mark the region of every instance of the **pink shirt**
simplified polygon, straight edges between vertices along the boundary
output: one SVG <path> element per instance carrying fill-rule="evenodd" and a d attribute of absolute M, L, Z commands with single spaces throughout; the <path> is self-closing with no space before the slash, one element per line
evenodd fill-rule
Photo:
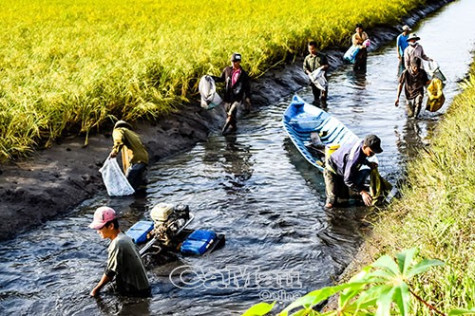
<path fill-rule="evenodd" d="M 232 86 L 234 86 L 238 79 L 241 73 L 241 68 L 235 70 L 233 70 L 232 75 Z"/>

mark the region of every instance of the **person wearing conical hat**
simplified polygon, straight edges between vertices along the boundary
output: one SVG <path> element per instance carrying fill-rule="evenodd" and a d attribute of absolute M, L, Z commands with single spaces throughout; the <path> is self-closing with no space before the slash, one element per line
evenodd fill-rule
<path fill-rule="evenodd" d="M 122 155 L 122 163 L 125 175 L 133 188 L 136 189 L 145 182 L 145 174 L 149 159 L 148 153 L 138 134 L 133 131 L 131 125 L 125 121 L 119 119 L 114 127 L 112 135 L 114 144 L 109 157 L 115 158 L 120 151 Z"/>
<path fill-rule="evenodd" d="M 404 53 L 404 57 L 405 69 L 410 69 L 411 62 L 416 58 L 422 59 L 428 61 L 433 61 L 433 59 L 432 59 L 426 55 L 422 46 L 417 42 L 421 39 L 415 33 L 411 33 L 407 39 L 409 46 L 405 49 Z"/>

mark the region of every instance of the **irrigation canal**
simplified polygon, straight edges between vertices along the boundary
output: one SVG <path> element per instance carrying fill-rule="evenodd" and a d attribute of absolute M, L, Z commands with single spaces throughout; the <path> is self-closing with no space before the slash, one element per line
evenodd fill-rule
<path fill-rule="evenodd" d="M 323 209 L 325 195 L 323 177 L 300 157 L 281 127 L 281 115 L 290 100 L 286 99 L 242 118 L 237 135 L 223 137 L 217 132 L 191 150 L 162 161 L 152 166 L 149 175 L 150 184 L 144 197 L 111 199 L 103 192 L 84 202 L 68 215 L 48 222 L 38 228 L 0 244 L 0 315 L 96 315 L 100 314 L 127 315 L 222 315 L 237 314 L 262 299 L 288 302 L 309 291 L 330 284 L 352 259 L 361 241 L 364 228 L 363 209 L 355 207 L 327 211 Z M 119 211 L 125 229 L 138 220 L 148 217 L 148 210 L 157 202 L 188 203 L 196 217 L 191 227 L 211 229 L 226 235 L 227 242 L 224 248 L 203 257 L 172 257 L 164 264 L 157 264 L 152 260 L 147 261 L 148 274 L 152 285 L 153 297 L 146 299 L 119 298 L 105 291 L 97 300 L 87 296 L 102 274 L 107 254 L 107 241 L 102 241 L 97 233 L 87 228 L 96 207 L 106 204 Z M 331 73 L 328 110 L 361 137 L 371 132 L 381 136 L 384 151 L 379 159 L 381 173 L 393 181 L 400 175 L 407 161 L 429 142 L 441 114 L 425 112 L 418 122 L 405 118 L 403 102 L 395 109 L 397 58 L 393 42 L 380 50 L 369 55 L 367 75 L 355 77 L 349 65 Z M 448 80 L 445 90 L 447 100 L 443 112 L 458 91 L 457 83 L 468 71 L 475 40 L 473 17 L 475 2 L 464 0 L 452 3 L 419 24 L 416 30 L 427 55 L 438 61 Z M 178 273 L 185 267 L 189 272 L 184 283 L 178 279 Z M 312 99 L 310 90 L 297 92 L 311 103 Z"/>

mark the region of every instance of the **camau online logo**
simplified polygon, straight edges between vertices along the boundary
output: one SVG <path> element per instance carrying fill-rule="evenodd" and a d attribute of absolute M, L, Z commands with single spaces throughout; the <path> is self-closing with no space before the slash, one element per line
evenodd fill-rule
<path fill-rule="evenodd" d="M 223 269 L 219 269 L 211 267 L 202 268 L 188 265 L 178 267 L 171 271 L 169 278 L 171 282 L 175 287 L 183 289 L 195 289 L 199 288 L 244 290 L 247 289 L 262 290 L 259 294 L 262 299 L 267 300 L 290 301 L 300 297 L 301 293 L 294 293 L 296 289 L 302 289 L 303 287 L 300 277 L 300 273 L 292 270 L 263 271 L 257 266 L 227 266 Z M 293 290 L 292 293 L 288 293 L 289 290 Z"/>

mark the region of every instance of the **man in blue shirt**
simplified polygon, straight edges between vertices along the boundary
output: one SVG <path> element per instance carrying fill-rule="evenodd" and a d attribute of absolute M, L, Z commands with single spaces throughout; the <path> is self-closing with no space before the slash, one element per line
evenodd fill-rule
<path fill-rule="evenodd" d="M 360 169 L 362 165 L 366 165 L 372 168 L 378 167 L 376 163 L 368 161 L 367 158 L 382 152 L 381 141 L 377 136 L 372 134 L 366 136 L 364 140 L 351 144 L 347 144 L 341 147 L 337 150 L 329 157 L 324 173 L 326 189 L 326 208 L 332 208 L 335 204 L 338 196 L 349 189 L 359 193 L 362 197 L 365 205 L 370 206 L 372 202 L 372 198 L 368 191 L 364 185 L 364 181 L 370 173 L 370 169 Z"/>
<path fill-rule="evenodd" d="M 409 36 L 409 34 L 412 30 L 411 29 L 408 25 L 404 25 L 402 28 L 403 32 L 397 37 L 397 53 L 399 61 L 398 72 L 398 76 L 405 70 L 404 55 L 404 51 L 408 46 L 409 44 L 407 40 Z"/>

